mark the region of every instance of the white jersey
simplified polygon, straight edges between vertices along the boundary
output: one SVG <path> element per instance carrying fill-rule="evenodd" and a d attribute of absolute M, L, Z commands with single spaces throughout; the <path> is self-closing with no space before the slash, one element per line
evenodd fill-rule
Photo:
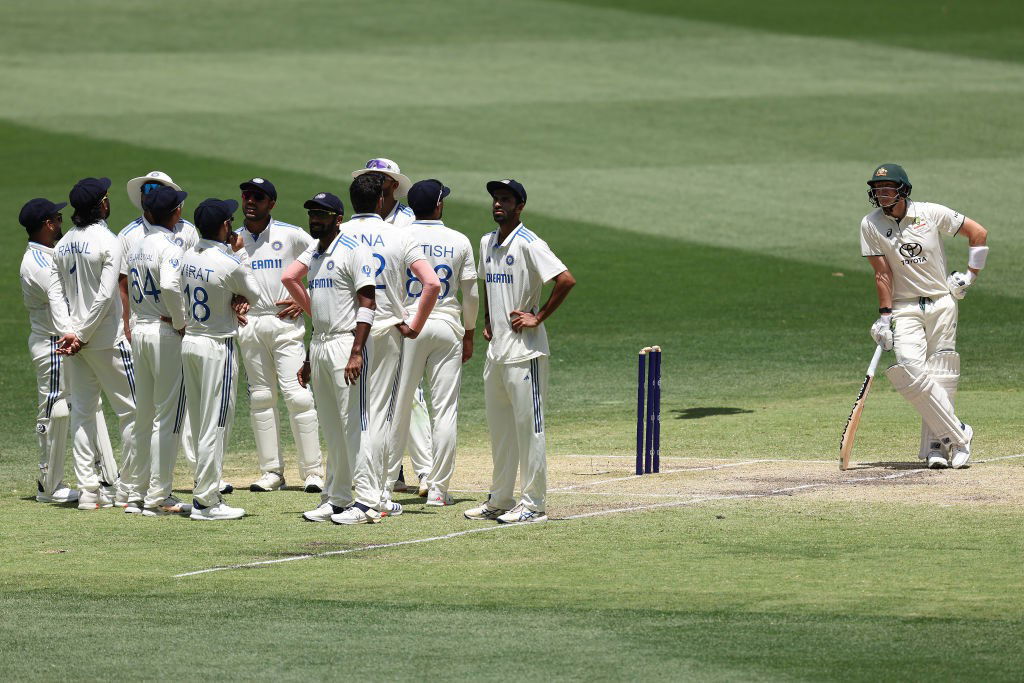
<path fill-rule="evenodd" d="M 160 322 L 161 318 L 170 318 L 174 329 L 180 329 L 185 325 L 184 310 L 179 283 L 179 267 L 184 251 L 176 242 L 173 232 L 161 226 L 146 225 L 143 239 L 136 241 L 133 250 L 124 255 L 123 262 L 127 265 L 129 306 L 137 322 Z"/>
<path fill-rule="evenodd" d="M 117 234 L 123 256 L 131 253 L 147 232 L 147 228 L 154 227 L 145 218 L 140 216 L 128 224 Z M 182 218 L 176 225 L 173 231 L 173 240 L 184 252 L 193 248 L 200 238 L 198 231 L 192 223 Z M 126 264 L 122 262 L 121 275 L 127 275 L 128 271 Z"/>
<path fill-rule="evenodd" d="M 319 242 L 315 243 L 296 259 L 308 267 L 307 282 L 311 303 L 313 329 L 315 334 L 336 334 L 353 332 L 356 327 L 356 316 L 359 305 L 356 293 L 361 288 L 375 284 L 374 276 L 375 260 L 367 248 L 348 235 L 342 233 L 337 236 L 324 252 L 319 252 Z"/>
<path fill-rule="evenodd" d="M 391 212 L 382 220 L 397 227 L 405 227 L 411 224 L 415 219 L 415 215 L 412 209 L 400 202 L 397 201 Z"/>
<path fill-rule="evenodd" d="M 288 293 L 281 280 L 283 270 L 316 241 L 305 231 L 293 225 L 272 219 L 266 228 L 258 234 L 254 234 L 244 227 L 236 231 L 243 239 L 246 266 L 250 269 L 258 288 L 259 295 L 258 299 L 250 300 L 250 315 L 276 314 L 282 309 L 274 302 L 290 298 Z M 301 316 L 297 321 L 302 324 Z"/>
<path fill-rule="evenodd" d="M 357 214 L 340 226 L 340 233 L 351 237 L 368 248 L 375 262 L 374 275 L 376 282 L 376 314 L 372 328 L 380 329 L 398 324 L 407 318 L 403 305 L 405 285 L 409 275 L 408 270 L 414 262 L 423 258 L 409 237 L 408 231 L 387 223 L 376 214 Z"/>
<path fill-rule="evenodd" d="M 121 266 L 122 255 L 117 237 L 108 229 L 106 222 L 102 220 L 87 226 L 74 228 L 55 245 L 49 296 L 51 305 L 55 309 L 65 301 L 69 311 L 68 329 L 58 331 L 62 334 L 73 331 L 82 342 L 89 342 L 93 348 L 110 348 L 121 335 L 122 306 L 118 290 L 118 278 Z"/>
<path fill-rule="evenodd" d="M 237 333 L 238 325 L 235 313 L 231 306 L 232 295 L 238 294 L 253 302 L 259 295 L 257 285 L 251 273 L 226 244 L 201 238 L 195 248 L 185 253 L 181 260 L 180 286 L 184 296 L 186 326 L 186 334 L 217 338 L 231 337 Z"/>
<path fill-rule="evenodd" d="M 488 347 L 487 358 L 493 362 L 506 364 L 522 362 L 536 357 L 549 355 L 548 341 L 543 322 L 537 328 L 529 328 L 517 333 L 511 329 L 510 313 L 515 310 L 537 313 L 543 285 L 567 269 L 546 243 L 520 223 L 502 243 L 498 243 L 498 230 L 483 236 L 480 247 L 479 278 L 484 279 L 492 338 Z"/>
<path fill-rule="evenodd" d="M 29 242 L 20 266 L 20 277 L 24 303 L 29 315 L 30 328 L 31 334 L 49 337 L 63 334 L 61 330 L 66 329 L 69 325 L 66 301 L 52 308 L 48 295 L 52 276 L 53 249 L 35 242 Z"/>
<path fill-rule="evenodd" d="M 456 295 L 462 281 L 477 279 L 477 271 L 471 244 L 466 236 L 446 226 L 439 220 L 417 220 L 410 224 L 408 231 L 417 251 L 427 260 L 440 280 L 441 291 L 429 318 L 440 320 L 452 326 L 460 338 L 464 335 L 465 329 L 462 317 L 462 305 Z M 414 317 L 422 294 L 422 283 L 407 273 L 404 305 L 410 317 Z"/>
<path fill-rule="evenodd" d="M 947 271 L 944 246 L 939 236 L 954 236 L 962 227 L 965 217 L 957 212 L 940 204 L 908 201 L 905 218 L 898 222 L 879 208 L 864 217 L 860 225 L 861 251 L 863 256 L 885 256 L 893 275 L 893 300 L 901 300 L 943 296 L 949 292 L 946 282 Z"/>

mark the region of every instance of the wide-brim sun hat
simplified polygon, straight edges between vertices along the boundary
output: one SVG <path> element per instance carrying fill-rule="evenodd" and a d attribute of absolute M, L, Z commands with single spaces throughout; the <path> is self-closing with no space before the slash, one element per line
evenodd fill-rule
<path fill-rule="evenodd" d="M 145 175 L 134 178 L 128 181 L 126 185 L 126 189 L 130 200 L 134 206 L 140 210 L 143 209 L 141 201 L 142 197 L 142 186 L 146 183 L 151 181 L 160 183 L 181 192 L 181 187 L 175 183 L 170 176 L 160 171 L 153 171 Z"/>
<path fill-rule="evenodd" d="M 399 184 L 397 189 L 394 194 L 396 198 L 405 198 L 412 185 L 411 181 L 408 177 L 401 173 L 399 166 L 392 160 L 385 158 L 375 158 L 369 160 L 364 168 L 352 172 L 353 180 L 361 175 L 372 172 L 384 174 L 396 180 Z"/>

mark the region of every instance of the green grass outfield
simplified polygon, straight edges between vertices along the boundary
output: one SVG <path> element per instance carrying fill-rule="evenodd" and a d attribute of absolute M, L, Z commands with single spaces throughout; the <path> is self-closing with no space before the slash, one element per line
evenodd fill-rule
<path fill-rule="evenodd" d="M 514 3 L 190 2 L 43 1 L 0 8 L 0 212 L 0 270 L 10 274 L 0 310 L 0 657 L 9 678 L 216 676 L 220 678 L 477 678 L 487 674 L 532 679 L 1015 679 L 1024 663 L 1020 483 L 1024 467 L 1020 437 L 1022 321 L 1024 132 L 1024 11 L 1011 2 L 811 3 L 695 2 L 526 1 Z M 109 175 L 115 231 L 136 216 L 122 189 L 127 178 L 160 168 L 190 191 L 189 208 L 206 196 L 235 196 L 241 179 L 265 175 L 280 189 L 276 217 L 303 225 L 302 201 L 321 190 L 345 194 L 349 171 L 380 155 L 395 159 L 412 178 L 439 177 L 454 190 L 444 217 L 476 242 L 492 227 L 484 181 L 509 176 L 522 180 L 531 196 L 524 222 L 549 242 L 580 282 L 548 326 L 553 352 L 547 421 L 553 487 L 550 524 L 367 550 L 365 546 L 426 539 L 476 529 L 460 512 L 479 499 L 489 471 L 481 383 L 482 340 L 463 382 L 457 508 L 431 512 L 409 498 L 408 514 L 378 526 L 349 529 L 298 522 L 313 498 L 296 492 L 232 498 L 252 515 L 234 524 L 211 525 L 42 506 L 32 501 L 34 380 L 25 346 L 27 323 L 14 277 L 25 244 L 16 211 L 34 195 L 60 200 L 80 176 Z M 872 166 L 891 159 L 907 166 L 916 198 L 947 203 L 990 228 L 990 266 L 960 308 L 961 412 L 977 429 L 975 468 L 936 476 L 901 469 L 916 453 L 917 427 L 912 411 L 880 376 L 867 408 L 854 459 L 874 463 L 839 479 L 831 460 L 870 353 L 875 290 L 856 237 Z M 675 474 L 594 485 L 627 473 L 633 442 L 636 350 L 654 342 L 665 348 L 662 449 Z M 242 391 L 227 469 L 236 484 L 248 483 L 257 470 Z M 350 549 L 354 552 L 178 578 L 173 575 L 208 568 Z M 966 239 L 949 242 L 951 268 L 965 264 Z M 588 517 L 580 515 L 660 504 L 666 507 Z M 744 469 L 751 459 L 778 462 Z"/>

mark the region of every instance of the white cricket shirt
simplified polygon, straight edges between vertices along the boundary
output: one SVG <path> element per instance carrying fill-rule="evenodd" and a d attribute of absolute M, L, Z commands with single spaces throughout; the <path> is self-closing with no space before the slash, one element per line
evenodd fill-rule
<path fill-rule="evenodd" d="M 376 214 L 354 214 L 351 219 L 340 226 L 340 234 L 348 236 L 367 247 L 374 260 L 374 276 L 376 283 L 376 313 L 372 328 L 379 329 L 398 324 L 407 318 L 403 303 L 407 271 L 414 262 L 424 258 L 409 238 L 408 231 L 385 222 Z"/>
<path fill-rule="evenodd" d="M 259 296 L 257 300 L 250 301 L 250 315 L 276 314 L 283 309 L 274 302 L 291 298 L 281 280 L 283 272 L 294 260 L 316 242 L 305 230 L 293 225 L 272 219 L 267 227 L 258 234 L 254 234 L 244 227 L 236 231 L 243 239 L 246 266 L 250 269 L 258 288 Z M 301 316 L 294 321 L 298 325 L 304 325 Z"/>
<path fill-rule="evenodd" d="M 415 221 L 415 215 L 412 209 L 400 202 L 397 201 L 391 212 L 382 220 L 397 227 L 405 227 Z"/>
<path fill-rule="evenodd" d="M 235 313 L 231 306 L 231 300 L 234 294 L 244 296 L 251 304 L 259 295 L 257 284 L 251 272 L 226 244 L 201 238 L 195 248 L 186 252 L 181 259 L 180 284 L 185 306 L 186 334 L 218 338 L 230 337 L 237 333 L 238 325 Z"/>
<path fill-rule="evenodd" d="M 160 322 L 160 318 L 171 318 L 173 327 L 179 330 L 185 325 L 183 303 L 181 297 L 178 272 L 184 251 L 176 242 L 174 233 L 163 226 L 146 225 L 144 238 L 137 241 L 131 252 L 126 254 L 123 261 L 127 269 L 129 305 L 138 322 Z"/>
<path fill-rule="evenodd" d="M 962 227 L 965 216 L 941 204 L 907 201 L 906 216 L 899 222 L 884 213 L 880 207 L 862 219 L 860 230 L 862 256 L 885 256 L 893 275 L 893 300 L 900 300 L 942 296 L 949 293 L 946 283 L 947 269 L 944 247 L 940 236 L 954 236 Z"/>
<path fill-rule="evenodd" d="M 153 227 L 145 218 L 140 216 L 128 224 L 117 234 L 123 256 L 131 253 L 145 235 L 147 228 Z M 183 219 L 177 223 L 173 232 L 173 241 L 184 251 L 193 248 L 200 238 L 198 231 L 192 223 Z M 128 270 L 122 261 L 121 275 L 127 275 Z"/>
<path fill-rule="evenodd" d="M 67 304 L 63 301 L 60 306 L 51 309 L 48 293 L 51 284 L 53 253 L 53 249 L 38 243 L 30 241 L 23 257 L 20 268 L 20 279 L 24 303 L 29 315 L 30 329 L 32 335 L 52 336 L 62 334 L 60 330 L 68 328 Z"/>
<path fill-rule="evenodd" d="M 550 354 L 544 324 L 518 332 L 512 331 L 510 313 L 515 310 L 525 311 L 538 313 L 543 285 L 567 269 L 546 243 L 520 223 L 503 242 L 499 243 L 497 230 L 482 236 L 480 249 L 479 276 L 485 283 L 492 339 L 489 344 L 487 354 L 489 361 L 500 363 L 515 363 Z"/>
<path fill-rule="evenodd" d="M 465 235 L 448 227 L 440 220 L 417 220 L 410 224 L 407 230 L 416 250 L 429 263 L 440 280 L 441 290 L 436 304 L 428 318 L 441 320 L 451 325 L 460 338 L 464 335 L 465 329 L 462 317 L 462 305 L 457 296 L 462 280 L 477 280 L 477 269 L 470 241 Z M 406 275 L 404 307 L 410 317 L 414 317 L 422 294 L 422 283 L 409 271 Z"/>
<path fill-rule="evenodd" d="M 356 316 L 359 305 L 356 292 L 361 288 L 374 285 L 375 260 L 367 248 L 348 235 L 340 233 L 324 252 L 320 252 L 318 241 L 296 259 L 308 267 L 307 286 L 309 290 L 314 334 L 337 334 L 354 332 L 356 325 Z"/>
<path fill-rule="evenodd" d="M 49 295 L 51 306 L 55 309 L 65 301 L 69 311 L 68 329 L 60 330 L 61 335 L 72 331 L 84 342 L 90 343 L 94 349 L 112 347 L 121 334 L 122 307 L 118 287 L 122 256 L 118 239 L 108 228 L 106 222 L 102 220 L 87 226 L 73 228 L 55 246 Z"/>

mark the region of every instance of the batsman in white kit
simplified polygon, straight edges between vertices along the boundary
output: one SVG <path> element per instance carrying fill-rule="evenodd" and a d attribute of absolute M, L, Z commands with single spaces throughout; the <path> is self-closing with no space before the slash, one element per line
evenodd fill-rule
<path fill-rule="evenodd" d="M 51 503 L 65 503 L 78 501 L 79 491 L 68 487 L 63 480 L 70 409 L 69 404 L 70 397 L 62 362 L 63 356 L 58 353 L 59 330 L 67 327 L 68 310 L 66 303 L 51 309 L 48 293 L 52 275 L 53 247 L 62 237 L 62 216 L 60 212 L 67 203 L 54 203 L 44 198 L 35 198 L 26 203 L 20 211 L 19 222 L 27 229 L 29 241 L 19 270 L 24 303 L 29 315 L 30 332 L 28 346 L 36 370 L 38 403 L 35 429 L 39 448 L 36 501 Z M 97 410 L 98 450 L 108 462 L 114 461 L 102 410 Z"/>
<path fill-rule="evenodd" d="M 70 192 L 69 199 L 75 210 L 72 219 L 75 227 L 58 242 L 54 250 L 50 288 L 48 294 L 52 311 L 66 305 L 69 315 L 60 334 L 58 353 L 71 355 L 67 363 L 68 380 L 74 391 L 71 407 L 71 427 L 76 475 L 80 491 L 79 508 L 86 510 L 127 504 L 128 496 L 136 493 L 119 484 L 117 466 L 99 445 L 98 416 L 101 389 L 119 419 L 123 463 L 132 457 L 134 448 L 135 392 L 131 349 L 122 332 L 121 302 L 117 291 L 122 255 L 119 242 L 107 227 L 106 220 L 110 215 L 109 178 L 89 178 L 81 179 Z"/>
<path fill-rule="evenodd" d="M 326 483 L 320 506 L 303 513 L 303 519 L 313 522 L 331 521 L 346 525 L 374 523 L 382 519 L 380 508 L 383 468 L 379 461 L 374 468 L 370 460 L 370 420 L 367 409 L 372 353 L 370 330 L 375 314 L 375 260 L 367 247 L 339 230 L 344 217 L 344 206 L 340 199 L 331 193 L 321 192 L 305 203 L 309 218 L 310 234 L 318 241 L 285 270 L 283 282 L 291 295 L 312 317 L 313 331 L 308 357 L 297 378 L 304 387 L 312 382 L 317 408 L 327 447 Z M 302 285 L 302 277 L 307 277 L 308 294 Z"/>
<path fill-rule="evenodd" d="M 521 223 L 520 216 L 527 200 L 525 188 L 513 178 L 486 183 L 492 198 L 492 215 L 499 228 L 482 237 L 479 255 L 479 278 L 484 280 L 485 302 L 485 322 L 484 337 L 489 343 L 483 376 L 486 408 L 492 448 L 493 472 L 489 498 L 485 503 L 464 513 L 468 519 L 496 520 L 500 523 L 546 522 L 546 446 L 544 426 L 544 404 L 547 396 L 549 347 L 543 323 L 562 303 L 575 283 L 575 279 L 546 243 Z M 554 280 L 554 285 L 546 303 L 538 308 L 544 283 Z M 514 494 L 517 472 L 521 479 L 521 498 L 517 503 Z"/>
<path fill-rule="evenodd" d="M 184 310 L 179 284 L 179 270 L 184 251 L 175 241 L 173 229 L 180 221 L 186 193 L 162 185 L 147 194 L 143 199 L 146 221 L 143 238 L 135 243 L 124 259 L 128 272 L 129 301 L 134 318 L 131 343 L 135 365 L 136 406 L 135 445 L 134 457 L 122 468 L 121 477 L 131 490 L 145 494 L 142 502 L 130 499 L 125 511 L 150 516 L 191 513 L 191 506 L 172 496 L 173 473 L 183 428 L 186 399 L 182 372 L 181 339 L 185 327 Z"/>
<path fill-rule="evenodd" d="M 289 298 L 281 280 L 284 270 L 314 242 L 302 228 L 273 219 L 270 213 L 277 200 L 277 190 L 269 180 L 257 177 L 241 183 L 244 227 L 237 231 L 243 241 L 246 266 L 250 269 L 258 288 L 259 297 L 250 302 L 247 325 L 240 330 L 239 341 L 248 382 L 251 420 L 261 474 L 250 486 L 250 491 L 263 492 L 279 490 L 285 485 L 284 464 L 279 442 L 278 388 L 283 395 L 297 451 L 299 470 L 305 492 L 321 492 L 323 485 L 323 466 L 321 457 L 317 416 L 311 391 L 299 385 L 296 376 L 304 360 L 305 326 L 301 308 Z"/>
<path fill-rule="evenodd" d="M 427 495 L 427 476 L 431 470 L 432 449 L 430 416 L 427 409 L 422 384 L 420 384 L 415 393 L 412 409 L 408 449 L 414 472 L 419 479 L 419 486 L 406 485 L 402 463 L 402 451 L 397 454 L 397 465 L 393 461 L 389 466 L 389 480 L 393 481 L 393 491 L 417 491 L 420 498 Z M 407 227 L 416 219 L 413 210 L 399 199 L 406 198 L 412 184 L 409 178 L 403 174 L 395 162 L 386 158 L 375 158 L 368 160 L 364 167 L 353 172 L 353 179 L 364 174 L 376 174 L 382 178 L 382 201 L 377 212 L 384 221 L 398 227 Z"/>
<path fill-rule="evenodd" d="M 407 229 L 396 227 L 383 221 L 378 214 L 382 201 L 382 177 L 378 174 L 363 174 L 353 180 L 350 187 L 350 198 L 355 214 L 339 227 L 342 234 L 368 247 L 375 261 L 376 297 L 376 311 L 371 330 L 373 352 L 370 357 L 368 407 L 370 423 L 370 450 L 371 468 L 375 472 L 380 468 L 383 473 L 381 509 L 382 514 L 401 514 L 401 505 L 391 500 L 391 494 L 401 463 L 401 452 L 394 449 L 390 425 L 398 386 L 403 337 L 418 335 L 436 302 L 440 287 L 439 279 L 412 240 Z M 419 278 L 423 287 L 423 302 L 411 317 L 403 306 L 407 281 L 411 277 Z"/>
<path fill-rule="evenodd" d="M 894 349 L 897 362 L 885 371 L 894 386 L 922 416 L 921 441 L 918 455 L 931 469 L 966 467 L 970 458 L 974 430 L 955 415 L 954 402 L 960 374 L 960 358 L 955 349 L 958 312 L 957 301 L 963 298 L 985 264 L 987 256 L 987 231 L 979 223 L 943 205 L 910 200 L 912 186 L 903 167 L 888 162 L 877 167 L 868 182 L 868 199 L 878 208 L 863 218 L 860 226 L 861 252 L 873 266 L 880 317 L 871 327 L 871 336 L 885 350 Z M 967 270 L 946 275 L 946 256 L 941 238 L 960 234 L 969 240 Z"/>
<path fill-rule="evenodd" d="M 433 455 L 430 471 L 421 480 L 428 488 L 426 506 L 444 506 L 453 504 L 453 498 L 448 492 L 455 466 L 459 396 L 463 363 L 471 359 L 479 302 L 477 287 L 477 271 L 471 243 L 465 235 L 446 226 L 442 220 L 444 201 L 451 191 L 436 179 L 418 181 L 409 191 L 408 200 L 418 219 L 408 227 L 413 241 L 439 279 L 441 289 L 436 303 L 418 336 L 403 340 L 402 361 L 398 393 L 391 423 L 395 453 L 402 454 L 407 440 L 414 397 L 425 377 L 430 390 Z M 415 313 L 424 297 L 421 283 L 410 275 L 406 281 L 404 306 L 409 313 Z M 457 295 L 462 292 L 461 304 Z"/>
<path fill-rule="evenodd" d="M 194 221 L 202 237 L 195 248 L 185 253 L 181 261 L 180 284 L 185 306 L 186 332 L 182 342 L 181 352 L 187 401 L 197 452 L 196 480 L 190 519 L 206 521 L 236 519 L 245 515 L 244 509 L 232 507 L 223 502 L 220 490 L 227 436 L 233 419 L 237 370 L 236 337 L 240 323 L 231 302 L 236 295 L 251 303 L 261 294 L 251 272 L 231 249 L 242 249 L 241 241 L 231 228 L 232 217 L 239 204 L 235 201 L 210 198 L 199 204 L 194 213 Z"/>

